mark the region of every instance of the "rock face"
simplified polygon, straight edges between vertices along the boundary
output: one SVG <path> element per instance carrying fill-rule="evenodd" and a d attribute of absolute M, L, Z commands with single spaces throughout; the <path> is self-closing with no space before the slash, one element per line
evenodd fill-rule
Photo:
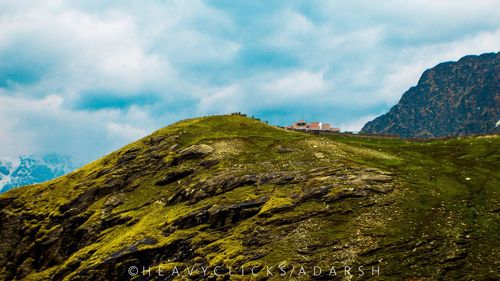
<path fill-rule="evenodd" d="M 417 85 L 409 89 L 402 97 L 398 104 L 391 108 L 389 112 L 369 122 L 362 128 L 361 133 L 398 135 L 402 137 L 428 138 L 450 136 L 459 136 L 500 132 L 500 127 L 497 123 L 500 119 L 500 53 L 489 53 L 477 56 L 465 56 L 457 62 L 450 62 L 442 63 L 424 72 Z"/>
<path fill-rule="evenodd" d="M 353 267 L 352 274 L 362 274 L 357 268 L 364 266 L 367 279 L 382 280 L 498 280 L 500 276 L 496 270 L 500 265 L 500 250 L 495 246 L 500 239 L 499 198 L 498 189 L 500 179 L 495 169 L 500 139 L 494 136 L 444 142 L 436 141 L 423 147 L 421 142 L 413 144 L 398 140 L 367 140 L 350 137 L 320 136 L 288 131 L 240 116 L 216 116 L 182 121 L 160 130 L 107 156 L 58 179 L 38 185 L 13 189 L 0 195 L 0 280 L 173 280 L 280 280 L 280 264 L 291 280 L 333 280 L 345 278 L 344 266 Z M 314 265 L 323 267 L 319 276 L 313 276 Z M 372 266 L 380 269 L 380 276 L 372 276 Z M 330 275 L 332 265 L 337 269 L 337 277 Z M 307 276 L 296 275 L 303 266 Z M 271 268 L 274 278 L 267 274 L 267 267 Z M 172 275 L 175 267 L 180 277 Z M 249 277 L 252 269 L 257 276 Z M 209 268 L 205 276 L 202 267 Z"/>

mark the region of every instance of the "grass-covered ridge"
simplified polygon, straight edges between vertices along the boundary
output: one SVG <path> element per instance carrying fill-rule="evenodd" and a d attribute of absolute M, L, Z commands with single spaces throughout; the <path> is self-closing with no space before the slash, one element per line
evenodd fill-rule
<path fill-rule="evenodd" d="M 381 276 L 365 276 L 360 279 L 400 280 L 404 278 L 459 279 L 485 279 L 498 277 L 500 254 L 496 244 L 499 240 L 499 164 L 500 140 L 498 136 L 488 136 L 424 142 L 342 136 L 316 136 L 280 129 L 243 116 L 215 116 L 182 121 L 162 129 L 66 176 L 44 184 L 16 189 L 0 195 L 0 266 L 0 279 L 52 280 L 113 279 L 128 280 L 127 267 L 145 265 L 167 270 L 176 266 L 181 270 L 196 265 L 252 268 L 256 265 L 261 273 L 258 278 L 281 279 L 277 276 L 266 277 L 265 266 L 283 264 L 288 270 L 295 265 L 309 267 L 307 279 L 312 277 L 312 266 L 380 266 Z M 339 279 L 344 272 L 337 271 Z"/>

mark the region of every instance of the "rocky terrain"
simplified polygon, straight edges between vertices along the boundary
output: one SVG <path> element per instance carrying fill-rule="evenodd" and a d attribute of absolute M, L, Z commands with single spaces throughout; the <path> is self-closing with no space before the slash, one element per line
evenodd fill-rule
<path fill-rule="evenodd" d="M 279 280 L 283 279 L 368 280 L 492 280 L 500 278 L 500 249 L 497 245 L 500 240 L 500 181 L 498 173 L 500 142 L 499 136 L 471 137 L 444 141 L 412 142 L 393 139 L 374 139 L 343 136 L 318 136 L 284 130 L 241 116 L 217 116 L 187 120 L 171 125 L 69 174 L 46 183 L 14 189 L 0 196 L 0 280 L 187 280 Z M 315 277 L 314 266 L 323 268 Z"/>
<path fill-rule="evenodd" d="M 11 158 L 0 158 L 0 193 L 16 187 L 43 182 L 63 175 L 75 169 L 74 165 L 69 158 L 56 155 L 48 155 L 32 156 L 22 156 Z"/>
<path fill-rule="evenodd" d="M 398 135 L 402 137 L 425 138 L 495 133 L 500 132 L 499 122 L 500 118 L 500 53 L 490 53 L 477 56 L 465 56 L 457 62 L 450 62 L 442 63 L 424 72 L 416 86 L 409 89 L 402 97 L 398 104 L 391 108 L 389 112 L 369 122 L 362 128 L 361 133 Z"/>

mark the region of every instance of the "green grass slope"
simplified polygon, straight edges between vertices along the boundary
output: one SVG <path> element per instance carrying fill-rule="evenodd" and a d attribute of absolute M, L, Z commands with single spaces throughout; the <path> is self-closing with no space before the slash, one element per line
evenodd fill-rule
<path fill-rule="evenodd" d="M 341 136 L 317 136 L 283 130 L 242 116 L 216 116 L 182 121 L 160 130 L 70 174 L 46 183 L 12 190 L 0 196 L 0 280 L 168 280 L 172 279 L 269 280 L 291 279 L 408 280 L 499 280 L 500 202 L 499 164 L 500 140 L 498 136 L 473 137 L 440 141 L 414 142 L 391 139 L 364 138 Z M 151 268 L 151 272 L 143 272 L 132 277 L 127 270 L 133 266 Z M 314 266 L 322 268 L 322 274 L 314 275 Z M 181 276 L 171 275 L 173 269 L 179 270 Z M 185 267 L 196 268 L 190 276 Z M 372 273 L 372 268 L 379 268 L 380 275 Z M 209 267 L 205 276 L 200 266 Z M 349 276 L 345 266 L 352 268 Z M 334 266 L 336 276 L 330 274 Z M 266 272 L 270 266 L 272 275 Z"/>

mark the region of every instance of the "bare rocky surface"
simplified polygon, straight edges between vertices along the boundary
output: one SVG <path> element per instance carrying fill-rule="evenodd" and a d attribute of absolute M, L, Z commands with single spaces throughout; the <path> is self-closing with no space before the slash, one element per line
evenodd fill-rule
<path fill-rule="evenodd" d="M 500 127 L 496 125 L 500 118 L 500 53 L 489 53 L 477 56 L 467 56 L 462 58 L 457 62 L 450 62 L 442 63 L 424 72 L 417 85 L 405 92 L 398 104 L 391 108 L 389 112 L 369 122 L 362 128 L 361 133 L 398 135 L 407 138 L 430 138 L 479 134 L 488 134 L 500 132 Z"/>

